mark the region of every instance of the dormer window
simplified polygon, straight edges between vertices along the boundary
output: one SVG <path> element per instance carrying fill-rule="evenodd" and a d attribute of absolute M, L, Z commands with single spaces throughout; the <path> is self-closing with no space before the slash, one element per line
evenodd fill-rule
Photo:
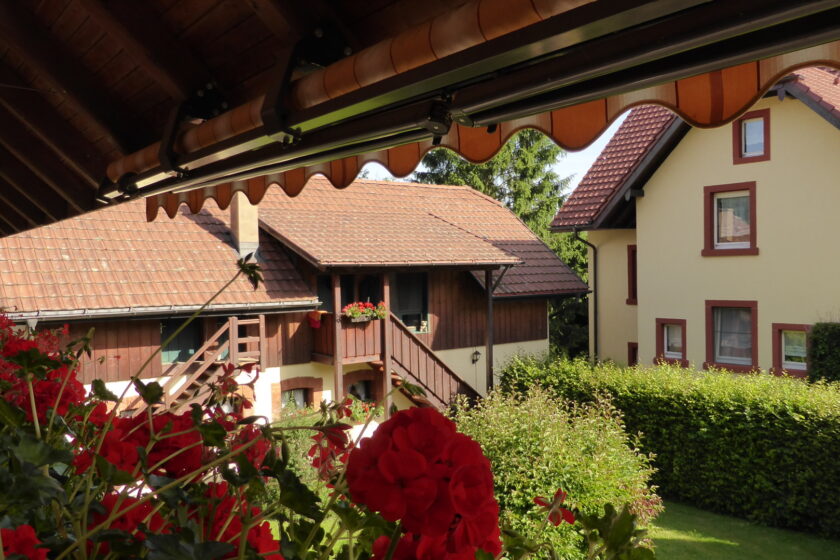
<path fill-rule="evenodd" d="M 769 109 L 748 112 L 733 123 L 733 164 L 739 164 L 770 160 L 770 136 Z"/>

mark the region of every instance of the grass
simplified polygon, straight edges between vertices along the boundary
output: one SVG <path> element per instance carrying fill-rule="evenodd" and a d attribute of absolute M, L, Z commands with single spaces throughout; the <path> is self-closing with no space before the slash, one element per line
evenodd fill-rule
<path fill-rule="evenodd" d="M 822 539 L 815 536 L 797 532 L 771 528 L 755 525 L 743 520 L 707 512 L 673 502 L 666 502 L 665 512 L 658 518 L 651 532 L 656 548 L 657 560 L 740 560 L 749 559 L 772 560 L 835 560 L 840 558 L 840 541 Z"/>

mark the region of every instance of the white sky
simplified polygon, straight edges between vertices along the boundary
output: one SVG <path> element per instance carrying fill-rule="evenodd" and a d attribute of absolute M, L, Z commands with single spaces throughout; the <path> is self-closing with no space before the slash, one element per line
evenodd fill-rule
<path fill-rule="evenodd" d="M 595 142 L 583 150 L 575 152 L 566 152 L 565 156 L 555 164 L 555 171 L 562 177 L 573 176 L 570 185 L 570 191 L 576 188 L 578 184 L 625 118 L 627 113 L 618 118 Z M 394 179 L 384 167 L 376 163 L 366 164 L 364 169 L 368 171 L 370 179 Z"/>

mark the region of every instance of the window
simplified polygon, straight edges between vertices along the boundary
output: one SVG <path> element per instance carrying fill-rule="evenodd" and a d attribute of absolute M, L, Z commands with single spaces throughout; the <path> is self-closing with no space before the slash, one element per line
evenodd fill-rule
<path fill-rule="evenodd" d="M 757 301 L 706 301 L 707 349 L 706 366 L 714 366 L 740 372 L 751 371 L 757 367 Z"/>
<path fill-rule="evenodd" d="M 770 132 L 769 109 L 750 111 L 733 123 L 733 163 L 738 164 L 765 161 L 770 160 Z"/>
<path fill-rule="evenodd" d="M 628 296 L 626 302 L 629 305 L 637 305 L 637 245 L 628 245 L 627 248 L 628 274 Z"/>
<path fill-rule="evenodd" d="M 792 376 L 801 377 L 807 376 L 807 338 L 810 325 L 802 324 L 772 323 L 773 341 L 773 373 L 780 374 L 784 372 Z"/>
<path fill-rule="evenodd" d="M 351 384 L 350 385 L 347 393 L 359 400 L 366 402 L 374 401 L 373 394 L 372 380 L 362 380 Z"/>
<path fill-rule="evenodd" d="M 708 186 L 704 188 L 704 248 L 701 253 L 704 256 L 721 256 L 758 255 L 756 243 L 756 182 L 723 185 Z"/>
<path fill-rule="evenodd" d="M 686 357 L 686 321 L 682 319 L 664 319 L 656 318 L 656 353 L 655 362 L 663 362 L 672 363 L 686 367 L 688 364 Z"/>
<path fill-rule="evenodd" d="M 378 303 L 382 298 L 381 285 L 382 281 L 380 276 L 370 275 L 340 275 L 341 295 L 341 307 L 356 301 Z M 322 304 L 320 309 L 330 313 L 334 312 L 333 300 L 332 277 L 327 275 L 318 275 L 317 280 L 317 295 Z"/>
<path fill-rule="evenodd" d="M 300 388 L 283 391 L 282 390 L 281 407 L 293 406 L 296 409 L 302 409 L 308 407 L 311 401 L 310 396 L 310 390 L 306 388 Z"/>
<path fill-rule="evenodd" d="M 162 363 L 168 364 L 187 361 L 203 344 L 202 321 L 194 321 L 178 334 L 178 336 L 168 345 L 162 349 L 161 356 Z M 184 319 L 173 319 L 161 321 L 161 344 L 170 337 L 183 323 Z"/>
<path fill-rule="evenodd" d="M 418 332 L 428 332 L 428 314 L 427 273 L 403 273 L 395 275 L 393 281 L 392 308 L 395 315 L 408 327 Z"/>

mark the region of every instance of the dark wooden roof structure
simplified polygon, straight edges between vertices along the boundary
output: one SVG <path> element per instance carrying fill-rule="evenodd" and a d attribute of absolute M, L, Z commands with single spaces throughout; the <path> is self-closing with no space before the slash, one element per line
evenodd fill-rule
<path fill-rule="evenodd" d="M 0 0 L 0 236 L 26 230 L 131 198 L 146 197 L 149 216 L 163 206 L 171 216 L 182 202 L 197 210 L 208 196 L 225 206 L 233 191 L 243 190 L 255 203 L 273 182 L 295 195 L 313 173 L 324 173 L 337 187 L 349 184 L 365 161 L 380 160 L 398 174 L 408 173 L 432 145 L 448 145 L 473 160 L 488 159 L 508 136 L 523 125 L 542 129 L 567 148 L 583 148 L 625 108 L 647 100 L 669 106 L 694 125 L 718 125 L 732 119 L 785 73 L 816 62 L 840 68 L 840 8 L 834 0 L 627 0 L 306 0 Z"/>

